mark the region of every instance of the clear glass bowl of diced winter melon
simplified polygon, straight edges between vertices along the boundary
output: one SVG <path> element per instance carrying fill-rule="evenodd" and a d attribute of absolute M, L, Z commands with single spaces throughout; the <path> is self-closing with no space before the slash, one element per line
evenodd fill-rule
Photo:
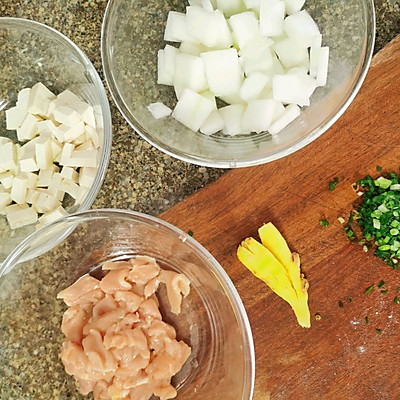
<path fill-rule="evenodd" d="M 313 141 L 329 128 L 345 111 L 356 95 L 366 75 L 372 56 L 375 34 L 375 16 L 373 0 L 338 0 L 333 3 L 321 0 L 170 0 L 161 2 L 156 0 L 109 0 L 103 24 L 102 41 L 103 65 L 107 82 L 113 97 L 121 112 L 130 124 L 141 136 L 163 152 L 182 160 L 200 165 L 226 168 L 258 165 L 289 155 Z"/>
<path fill-rule="evenodd" d="M 67 38 L 52 28 L 32 21 L 15 18 L 0 18 L 0 233 L 0 262 L 27 236 L 38 228 L 64 215 L 90 208 L 103 181 L 108 164 L 111 147 L 111 118 L 109 106 L 103 85 L 93 65 L 81 50 Z"/>

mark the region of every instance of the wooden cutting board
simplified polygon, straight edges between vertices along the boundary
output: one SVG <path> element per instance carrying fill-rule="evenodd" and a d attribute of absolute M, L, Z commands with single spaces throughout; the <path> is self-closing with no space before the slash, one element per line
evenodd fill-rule
<path fill-rule="evenodd" d="M 382 166 L 384 171 L 399 171 L 400 163 L 400 36 L 375 56 L 367 77 L 359 93 L 347 111 L 325 134 L 303 149 L 287 157 L 262 166 L 230 171 L 221 178 L 160 216 L 185 231 L 193 231 L 194 237 L 212 253 L 229 275 L 237 288 L 248 314 L 254 337 L 256 360 L 255 400 L 315 400 L 326 399 L 339 400 L 400 399 L 400 305 L 393 303 L 400 283 L 400 271 L 394 271 L 371 253 L 365 253 L 359 245 L 351 244 L 337 218 L 341 216 L 346 217 L 357 197 L 350 184 L 369 174 L 377 176 L 376 166 Z M 286 238 L 291 249 L 301 254 L 302 269 L 310 283 L 309 302 L 313 326 L 307 330 L 298 326 L 290 306 L 279 298 L 261 281 L 255 278 L 236 258 L 236 249 L 240 242 L 248 236 L 257 237 L 257 227 L 271 220 Z M 385 280 L 386 295 L 376 288 L 370 294 L 365 294 L 365 288 Z M 333 191 L 329 191 L 329 182 L 336 176 L 340 182 Z M 320 219 L 327 219 L 331 224 L 326 227 L 319 225 Z M 315 319 L 316 314 L 321 316 L 320 320 Z"/>

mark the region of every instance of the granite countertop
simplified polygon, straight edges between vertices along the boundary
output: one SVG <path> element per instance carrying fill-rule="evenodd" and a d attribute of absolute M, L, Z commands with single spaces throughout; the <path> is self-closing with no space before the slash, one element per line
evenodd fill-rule
<path fill-rule="evenodd" d="M 225 170 L 194 166 L 172 158 L 151 146 L 134 132 L 117 109 L 110 97 L 113 126 L 113 143 L 110 163 L 105 180 L 93 207 L 127 208 L 153 215 L 157 215 L 222 175 Z M 100 40 L 101 26 L 107 0 L 1 0 L 0 5 L 0 16 L 8 16 L 32 19 L 46 24 L 60 31 L 76 43 L 88 56 L 103 79 L 100 51 Z M 400 32 L 400 2 L 393 0 L 375 0 L 377 19 L 377 36 L 375 52 L 380 49 Z M 124 163 L 119 162 L 124 158 Z"/>

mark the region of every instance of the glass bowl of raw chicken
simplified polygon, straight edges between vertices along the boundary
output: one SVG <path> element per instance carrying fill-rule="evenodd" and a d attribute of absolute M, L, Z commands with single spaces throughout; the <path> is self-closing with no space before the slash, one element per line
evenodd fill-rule
<path fill-rule="evenodd" d="M 102 36 L 102 55 L 104 72 L 113 99 L 128 122 L 143 138 L 162 151 L 181 160 L 200 165 L 222 168 L 245 167 L 269 162 L 288 155 L 310 143 L 326 131 L 345 111 L 356 95 L 365 77 L 372 57 L 375 35 L 374 0 L 340 0 L 333 3 L 324 0 L 171 0 L 162 2 L 155 0 L 110 0 L 104 18 Z"/>
<path fill-rule="evenodd" d="M 253 393 L 255 366 L 252 335 L 245 309 L 231 280 L 215 259 L 188 234 L 157 218 L 134 212 L 118 210 L 94 210 L 71 215 L 50 224 L 30 236 L 11 253 L 0 268 L 0 349 L 0 398 L 73 399 L 193 399 L 251 400 Z M 51 249 L 45 244 L 56 236 L 65 238 Z M 34 249 L 39 256 L 29 261 L 24 261 L 24 255 Z"/>

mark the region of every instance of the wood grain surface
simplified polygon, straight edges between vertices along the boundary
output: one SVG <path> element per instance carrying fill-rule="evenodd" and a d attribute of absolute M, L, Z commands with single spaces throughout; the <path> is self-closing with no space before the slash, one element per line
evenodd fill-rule
<path fill-rule="evenodd" d="M 400 283 L 400 271 L 394 271 L 371 253 L 365 253 L 360 245 L 350 244 L 337 217 L 346 217 L 357 197 L 350 184 L 368 174 L 378 176 L 377 165 L 383 166 L 383 171 L 398 171 L 400 166 L 400 36 L 376 55 L 362 88 L 350 107 L 334 126 L 307 147 L 287 157 L 262 166 L 230 171 L 218 180 L 160 216 L 185 231 L 193 231 L 194 237 L 212 253 L 232 279 L 244 303 L 253 331 L 256 356 L 256 375 L 254 400 L 380 399 L 400 399 L 400 305 L 393 303 Z M 309 301 L 312 318 L 312 329 L 306 330 L 298 326 L 289 305 L 272 293 L 264 283 L 253 276 L 236 258 L 236 249 L 240 242 L 248 236 L 257 237 L 257 227 L 271 220 L 286 238 L 292 251 L 300 252 L 303 271 L 310 282 Z M 376 288 L 369 294 L 364 294 L 365 288 L 382 280 L 386 282 L 387 295 Z M 340 181 L 335 190 L 329 191 L 328 183 L 336 176 Z M 331 224 L 326 227 L 318 225 L 321 219 L 327 219 Z M 321 320 L 315 320 L 315 314 L 320 314 Z"/>

